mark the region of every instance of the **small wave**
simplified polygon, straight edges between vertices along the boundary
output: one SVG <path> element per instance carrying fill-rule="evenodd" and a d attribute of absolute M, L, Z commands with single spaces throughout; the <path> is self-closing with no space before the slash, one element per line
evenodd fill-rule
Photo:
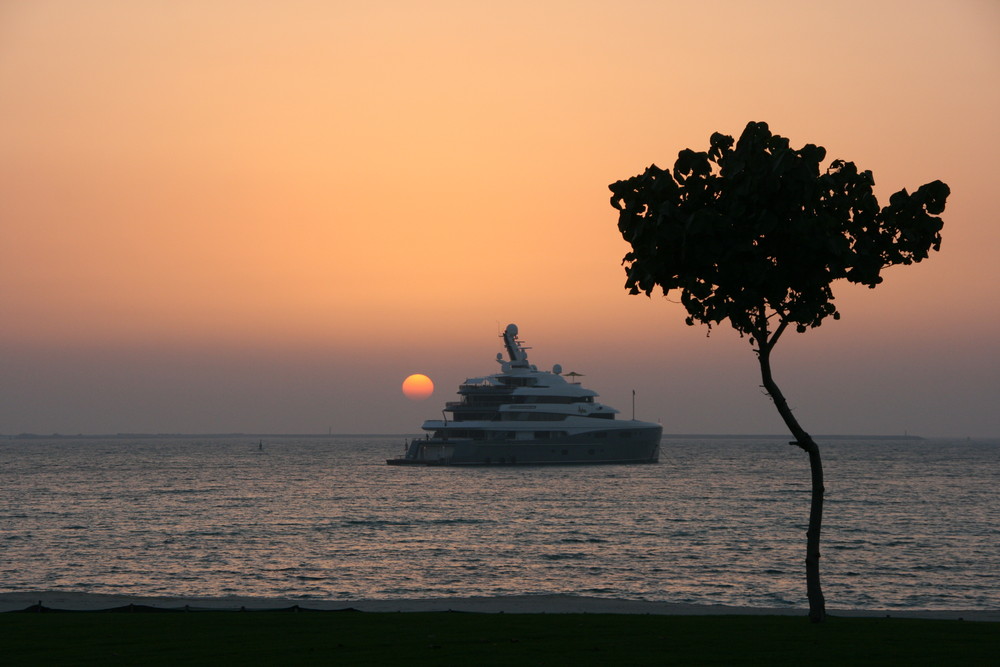
<path fill-rule="evenodd" d="M 403 527 L 457 525 L 472 525 L 488 523 L 493 523 L 484 519 L 448 518 L 442 519 L 420 519 L 400 520 L 378 519 L 353 519 L 344 521 L 342 525 L 355 526 L 384 527 L 402 526 Z"/>
<path fill-rule="evenodd" d="M 607 539 L 594 537 L 588 538 L 563 538 L 559 540 L 560 543 L 569 544 L 601 544 L 610 542 Z"/>
<path fill-rule="evenodd" d="M 202 488 L 179 488 L 177 489 L 153 489 L 149 491 L 149 495 L 180 495 L 201 494 L 205 494 L 208 489 Z"/>

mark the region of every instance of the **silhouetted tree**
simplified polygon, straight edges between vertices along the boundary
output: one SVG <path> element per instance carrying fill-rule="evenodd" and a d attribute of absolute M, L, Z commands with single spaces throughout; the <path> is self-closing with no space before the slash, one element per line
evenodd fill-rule
<path fill-rule="evenodd" d="M 926 184 L 911 194 L 904 189 L 890 196 L 888 205 L 882 208 L 873 193 L 874 177 L 851 162 L 836 160 L 821 171 L 826 149 L 810 143 L 795 151 L 787 139 L 771 133 L 765 123 L 750 122 L 735 145 L 732 137 L 713 133 L 708 152 L 681 151 L 671 172 L 652 165 L 642 174 L 610 185 L 612 205 L 620 211 L 618 227 L 632 249 L 624 258 L 629 293 L 650 295 L 657 286 L 666 294 L 678 289 L 689 326 L 699 322 L 710 327 L 725 320 L 750 342 L 758 358 L 763 385 L 799 447 L 809 454 L 812 488 L 806 555 L 806 576 L 810 618 L 817 623 L 826 617 L 819 572 L 819 547 L 824 489 L 822 465 L 818 446 L 797 421 L 771 374 L 771 355 L 775 345 L 789 326 L 800 332 L 819 326 L 827 316 L 839 319 L 830 283 L 841 278 L 873 288 L 882 282 L 881 270 L 892 265 L 918 262 L 940 248 L 943 210 L 950 190 L 941 180 Z"/>

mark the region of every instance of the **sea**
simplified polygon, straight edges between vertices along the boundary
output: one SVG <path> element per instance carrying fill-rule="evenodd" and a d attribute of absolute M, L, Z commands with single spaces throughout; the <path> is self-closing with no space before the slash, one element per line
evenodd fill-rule
<path fill-rule="evenodd" d="M 667 437 L 659 464 L 544 467 L 397 467 L 384 461 L 402 453 L 406 436 L 236 436 L 9 438 L 0 440 L 0 592 L 50 591 L 189 598 L 257 597 L 307 601 L 566 594 L 609 598 L 758 607 L 806 607 L 804 561 L 810 486 L 807 456 L 784 437 Z M 997 610 L 1000 606 L 1000 440 L 819 438 L 827 478 L 821 565 L 823 589 L 830 609 Z"/>

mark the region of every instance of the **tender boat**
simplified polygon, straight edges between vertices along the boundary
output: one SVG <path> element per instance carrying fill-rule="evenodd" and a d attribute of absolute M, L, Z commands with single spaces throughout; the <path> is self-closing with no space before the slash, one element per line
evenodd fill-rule
<path fill-rule="evenodd" d="M 509 324 L 501 335 L 508 358 L 501 353 L 496 354 L 501 371 L 485 377 L 467 379 L 457 390 L 461 400 L 447 403 L 442 413 L 443 419 L 427 420 L 422 427 L 426 434 L 407 443 L 404 455 L 386 460 L 389 465 L 508 465 L 654 463 L 658 461 L 662 429 L 661 424 L 616 418 L 619 411 L 596 401 L 597 393 L 581 386 L 576 373 L 564 374 L 558 364 L 550 371 L 541 371 L 528 363 L 527 348 L 519 339 L 517 325 Z"/>

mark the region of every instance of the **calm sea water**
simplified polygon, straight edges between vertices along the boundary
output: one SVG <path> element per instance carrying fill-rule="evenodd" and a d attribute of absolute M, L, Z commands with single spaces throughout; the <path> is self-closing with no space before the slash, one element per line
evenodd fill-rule
<path fill-rule="evenodd" d="M 0 591 L 52 590 L 118 594 L 213 597 L 237 595 L 306 599 L 349 599 L 561 593 L 665 601 L 758 606 L 806 606 L 803 558 L 809 498 L 808 462 L 804 453 L 780 440 L 666 439 L 659 465 L 465 469 L 389 467 L 383 459 L 402 453 L 403 437 L 265 438 L 242 438 L 0 440 Z M 830 608 L 1000 609 L 1000 441 L 863 441 L 821 440 L 828 488 L 823 536 L 823 584 Z"/>

